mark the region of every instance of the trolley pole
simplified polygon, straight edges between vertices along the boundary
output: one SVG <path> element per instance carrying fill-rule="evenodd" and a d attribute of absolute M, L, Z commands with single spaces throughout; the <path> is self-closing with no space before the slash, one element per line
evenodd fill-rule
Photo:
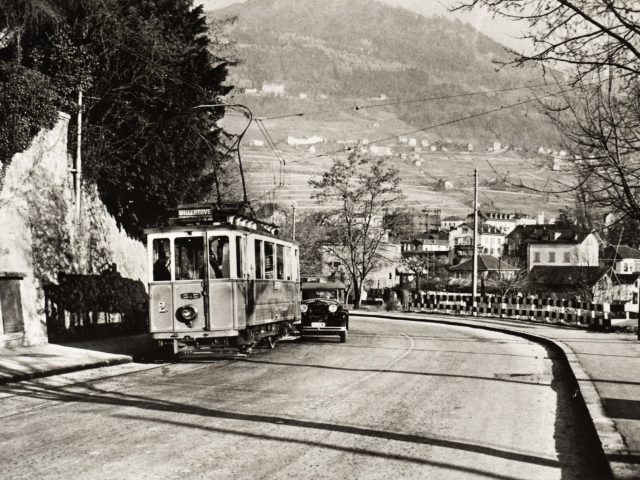
<path fill-rule="evenodd" d="M 292 240 L 295 241 L 296 237 L 296 210 L 295 203 L 292 207 L 293 211 L 293 217 L 292 236 Z"/>
<path fill-rule="evenodd" d="M 78 95 L 78 104 L 77 127 L 77 146 L 76 161 L 74 170 L 75 184 L 75 206 L 76 220 L 79 228 L 81 220 L 81 192 L 82 170 L 81 152 L 82 130 L 82 91 L 80 88 Z"/>
<path fill-rule="evenodd" d="M 472 293 L 474 305 L 475 305 L 475 298 L 477 294 L 478 259 L 477 256 L 478 227 L 478 171 L 476 167 L 474 170 L 474 200 L 473 204 L 474 210 L 474 220 L 473 243 L 473 251 L 472 253 L 473 257 L 472 288 Z"/>

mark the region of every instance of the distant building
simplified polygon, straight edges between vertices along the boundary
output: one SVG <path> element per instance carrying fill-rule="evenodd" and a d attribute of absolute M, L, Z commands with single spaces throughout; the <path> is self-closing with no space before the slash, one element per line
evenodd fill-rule
<path fill-rule="evenodd" d="M 420 142 L 421 146 L 427 148 L 425 147 L 429 147 L 429 141 L 427 140 L 421 140 Z"/>
<path fill-rule="evenodd" d="M 496 141 L 494 143 L 493 141 L 493 146 L 492 148 L 494 152 L 500 151 L 501 149 L 501 143 Z"/>
<path fill-rule="evenodd" d="M 283 96 L 285 93 L 285 89 L 284 84 L 278 83 L 264 83 L 261 88 L 262 93 L 267 94 L 278 96 Z"/>
<path fill-rule="evenodd" d="M 500 259 L 492 255 L 482 254 L 477 256 L 477 270 L 480 277 L 486 280 L 491 279 L 509 279 L 513 278 L 519 269 Z M 449 270 L 451 274 L 450 280 L 450 284 L 461 284 L 461 280 L 470 284 L 473 276 L 473 259 L 467 259 L 457 265 L 450 267 Z"/>
<path fill-rule="evenodd" d="M 393 152 L 391 148 L 392 147 L 386 146 L 373 145 L 369 147 L 369 151 L 371 155 L 376 156 L 390 156 L 394 153 Z"/>
<path fill-rule="evenodd" d="M 258 90 L 255 88 L 246 88 L 244 91 L 245 94 L 254 95 L 258 93 Z"/>
<path fill-rule="evenodd" d="M 469 143 L 467 146 L 467 150 L 468 152 L 472 152 L 474 149 L 473 144 Z"/>
<path fill-rule="evenodd" d="M 611 302 L 613 294 L 612 279 L 608 273 L 608 269 L 597 266 L 540 266 L 536 265 L 529 273 L 527 279 L 530 289 L 541 297 L 562 298 L 574 298 L 583 301 L 592 301 L 596 303 Z"/>
<path fill-rule="evenodd" d="M 465 222 L 465 221 L 462 217 L 454 216 L 448 216 L 444 218 L 443 218 L 441 222 L 442 222 L 442 229 L 448 231 L 452 229 L 457 227 Z"/>
<path fill-rule="evenodd" d="M 407 144 L 408 142 L 408 138 L 404 136 L 400 136 L 398 139 L 398 143 L 401 144 Z"/>
<path fill-rule="evenodd" d="M 409 146 L 412 147 L 416 147 L 417 145 L 417 140 L 414 138 L 409 138 L 408 143 Z"/>
<path fill-rule="evenodd" d="M 603 253 L 603 257 L 601 263 L 604 266 L 612 267 L 613 271 L 618 274 L 628 274 L 640 272 L 640 250 L 626 246 L 622 245 L 618 246 L 610 246 L 605 249 Z"/>
<path fill-rule="evenodd" d="M 530 271 L 534 266 L 575 266 L 582 267 L 599 265 L 599 244 L 594 234 L 590 232 L 557 225 L 519 225 L 512 232 L 508 234 L 505 243 L 505 254 L 511 257 L 518 257 L 526 262 L 527 267 Z"/>
<path fill-rule="evenodd" d="M 311 145 L 320 143 L 324 143 L 326 141 L 324 137 L 322 137 L 315 135 L 317 136 L 298 138 L 291 136 L 287 136 L 287 144 L 292 146 L 305 145 Z"/>
<path fill-rule="evenodd" d="M 299 96 L 300 99 L 306 99 L 308 98 L 308 94 L 306 93 L 300 93 Z"/>
<path fill-rule="evenodd" d="M 469 257 L 473 254 L 473 224 L 463 223 L 450 230 L 449 235 L 449 242 L 453 255 L 458 258 Z M 478 253 L 499 256 L 501 256 L 505 239 L 505 235 L 498 230 L 488 225 L 480 225 L 478 229 L 478 237 L 477 239 Z"/>
<path fill-rule="evenodd" d="M 250 146 L 257 147 L 263 147 L 264 145 L 264 141 L 260 140 L 252 140 L 249 142 Z"/>
<path fill-rule="evenodd" d="M 570 171 L 572 168 L 572 162 L 568 159 L 559 155 L 553 157 L 553 161 L 552 170 L 555 171 Z"/>

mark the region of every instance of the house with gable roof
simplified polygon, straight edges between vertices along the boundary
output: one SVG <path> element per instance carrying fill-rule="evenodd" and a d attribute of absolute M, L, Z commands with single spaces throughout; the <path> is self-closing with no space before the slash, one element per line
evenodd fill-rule
<path fill-rule="evenodd" d="M 485 279 L 495 278 L 510 279 L 514 277 L 519 269 L 516 267 L 494 256 L 485 254 L 479 254 L 477 268 L 479 277 Z M 449 268 L 450 274 L 450 284 L 470 284 L 473 273 L 473 258 L 464 261 L 459 264 Z"/>
<path fill-rule="evenodd" d="M 578 229 L 561 225 L 547 224 L 545 225 L 519 225 L 510 233 L 506 236 L 504 244 L 504 253 L 507 257 L 525 262 L 529 271 L 535 266 L 599 266 L 599 243 L 593 232 Z"/>
<path fill-rule="evenodd" d="M 452 263 L 458 263 L 454 261 L 473 256 L 473 224 L 466 222 L 450 230 L 449 235 L 449 240 Z M 478 236 L 477 241 L 478 253 L 499 256 L 502 254 L 505 234 L 490 225 L 482 224 L 478 228 Z"/>
<path fill-rule="evenodd" d="M 604 250 L 601 263 L 605 266 L 611 267 L 616 273 L 624 275 L 640 272 L 640 250 L 627 246 L 621 245 L 619 246 L 609 246 Z"/>
<path fill-rule="evenodd" d="M 541 297 L 576 299 L 582 301 L 590 301 L 596 303 L 612 302 L 614 298 L 613 280 L 609 274 L 610 269 L 598 266 L 542 266 L 536 265 L 531 270 L 527 278 L 530 290 Z"/>
<path fill-rule="evenodd" d="M 638 311 L 640 287 L 640 250 L 627 246 L 621 245 L 619 246 L 609 246 L 604 251 L 600 262 L 602 266 L 611 268 L 610 273 L 614 291 L 613 298 L 618 301 L 631 302 L 635 307 L 634 311 Z"/>

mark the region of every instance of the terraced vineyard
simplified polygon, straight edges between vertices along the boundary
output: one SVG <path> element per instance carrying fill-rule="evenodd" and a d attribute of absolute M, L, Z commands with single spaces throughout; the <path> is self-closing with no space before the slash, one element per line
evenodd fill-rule
<path fill-rule="evenodd" d="M 419 165 L 394 157 L 389 158 L 399 169 L 407 206 L 420 209 L 438 208 L 447 214 L 465 214 L 472 208 L 473 190 L 473 170 L 478 167 L 481 184 L 479 201 L 481 208 L 496 209 L 534 214 L 542 210 L 550 217 L 555 216 L 560 208 L 571 204 L 571 197 L 564 198 L 523 189 L 499 190 L 483 184 L 482 180 L 496 179 L 496 172 L 507 176 L 513 184 L 521 181 L 527 185 L 549 190 L 557 189 L 563 185 L 557 182 L 558 174 L 541 165 L 543 160 L 538 158 L 537 165 L 530 159 L 526 159 L 514 152 L 498 154 L 474 154 L 434 152 L 430 155 L 424 154 Z M 257 149 L 244 148 L 243 153 L 249 196 L 254 204 L 269 202 L 294 206 L 302 211 L 327 208 L 326 204 L 318 204 L 311 198 L 312 190 L 307 181 L 315 176 L 319 176 L 330 167 L 333 157 L 316 155 L 306 151 L 284 150 L 282 155 L 286 163 L 283 167 L 274 154 L 266 148 Z M 452 183 L 453 188 L 446 191 L 437 191 L 436 186 L 441 178 Z"/>

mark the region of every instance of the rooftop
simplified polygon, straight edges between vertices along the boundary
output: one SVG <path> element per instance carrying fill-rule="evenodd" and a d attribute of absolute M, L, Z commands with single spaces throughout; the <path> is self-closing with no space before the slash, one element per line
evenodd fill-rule
<path fill-rule="evenodd" d="M 593 266 L 534 266 L 530 272 L 529 277 L 533 282 L 542 283 L 548 288 L 553 287 L 578 287 L 581 285 L 593 285 L 601 279 L 610 269 L 605 267 Z"/>
<path fill-rule="evenodd" d="M 482 255 L 478 255 L 478 272 L 489 271 L 519 270 L 518 268 L 492 255 L 480 254 Z M 461 263 L 450 268 L 450 271 L 473 271 L 473 259 L 462 261 Z"/>
<path fill-rule="evenodd" d="M 519 225 L 506 237 L 514 240 L 520 238 L 520 240 L 526 243 L 544 243 L 567 244 L 580 244 L 592 233 L 589 231 L 552 224 L 546 224 L 542 225 Z"/>

